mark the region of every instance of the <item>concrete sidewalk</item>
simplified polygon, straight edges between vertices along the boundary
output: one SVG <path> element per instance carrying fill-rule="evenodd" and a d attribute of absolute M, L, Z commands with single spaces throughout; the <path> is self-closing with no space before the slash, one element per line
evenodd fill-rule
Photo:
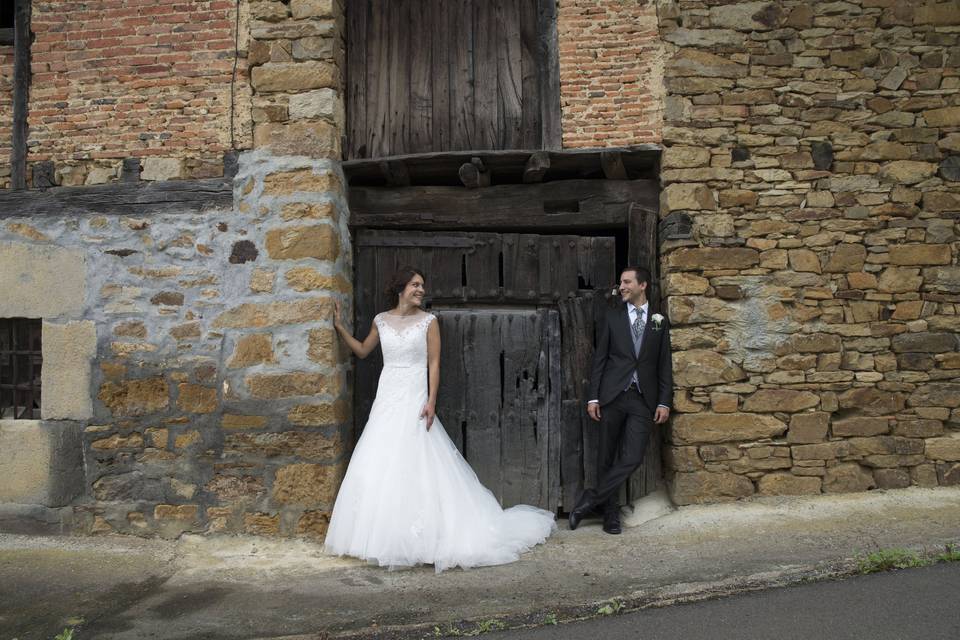
<path fill-rule="evenodd" d="M 74 639 L 142 640 L 360 637 L 419 638 L 447 632 L 460 635 L 506 626 L 510 627 L 590 616 L 609 603 L 609 611 L 659 605 L 846 574 L 855 567 L 855 557 L 877 549 L 906 548 L 933 554 L 960 542 L 960 491 L 960 487 L 797 498 L 770 498 L 718 505 L 686 507 L 613 536 L 602 534 L 598 523 L 588 521 L 573 533 L 563 526 L 548 542 L 507 566 L 435 574 L 431 567 L 391 572 L 350 560 L 324 557 L 318 546 L 302 542 L 241 537 L 209 538 L 190 536 L 174 542 L 123 538 L 37 538 L 0 534 L 0 640 L 50 638 L 67 626 L 76 625 Z"/>

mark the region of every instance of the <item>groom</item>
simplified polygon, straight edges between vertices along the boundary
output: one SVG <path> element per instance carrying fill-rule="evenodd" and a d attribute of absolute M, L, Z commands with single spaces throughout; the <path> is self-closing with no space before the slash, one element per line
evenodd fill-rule
<path fill-rule="evenodd" d="M 603 529 L 608 534 L 621 534 L 618 494 L 620 486 L 643 461 L 645 451 L 655 424 L 664 424 L 669 418 L 672 395 L 672 372 L 671 349 L 668 320 L 659 314 L 651 314 L 647 297 L 651 275 L 645 268 L 629 266 L 620 275 L 619 292 L 625 305 L 607 312 L 599 324 L 599 336 L 594 355 L 587 412 L 594 421 L 599 422 L 598 475 L 595 489 L 585 491 L 569 514 L 570 530 L 576 529 L 584 517 L 597 507 L 604 508 Z"/>

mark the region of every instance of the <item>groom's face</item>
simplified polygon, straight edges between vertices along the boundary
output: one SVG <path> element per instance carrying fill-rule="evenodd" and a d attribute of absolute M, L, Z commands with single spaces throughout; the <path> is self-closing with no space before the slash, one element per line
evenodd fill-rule
<path fill-rule="evenodd" d="M 641 304 L 645 299 L 646 282 L 638 282 L 637 274 L 632 270 L 621 272 L 619 287 L 619 291 L 623 302 L 629 302 L 636 305 Z"/>

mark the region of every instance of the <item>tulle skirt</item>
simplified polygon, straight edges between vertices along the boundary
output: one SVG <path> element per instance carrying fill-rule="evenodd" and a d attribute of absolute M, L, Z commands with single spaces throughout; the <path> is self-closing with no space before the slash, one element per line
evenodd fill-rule
<path fill-rule="evenodd" d="M 503 510 L 495 497 L 480 481 L 436 419 L 428 432 L 419 414 L 427 397 L 426 368 L 385 367 L 380 378 L 377 395 L 366 425 L 354 451 L 337 498 L 325 542 L 326 552 L 337 555 L 349 555 L 390 568 L 432 564 L 437 572 L 454 567 L 463 568 L 503 564 L 516 561 L 521 553 L 544 541 L 556 527 L 553 513 L 524 504 Z"/>

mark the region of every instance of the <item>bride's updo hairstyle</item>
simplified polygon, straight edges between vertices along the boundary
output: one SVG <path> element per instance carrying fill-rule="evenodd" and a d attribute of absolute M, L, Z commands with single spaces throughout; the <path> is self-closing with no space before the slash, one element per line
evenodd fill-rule
<path fill-rule="evenodd" d="M 404 290 L 409 282 L 412 280 L 415 275 L 419 275 L 421 278 L 425 279 L 423 272 L 411 266 L 403 266 L 394 274 L 385 291 L 394 301 Z"/>

